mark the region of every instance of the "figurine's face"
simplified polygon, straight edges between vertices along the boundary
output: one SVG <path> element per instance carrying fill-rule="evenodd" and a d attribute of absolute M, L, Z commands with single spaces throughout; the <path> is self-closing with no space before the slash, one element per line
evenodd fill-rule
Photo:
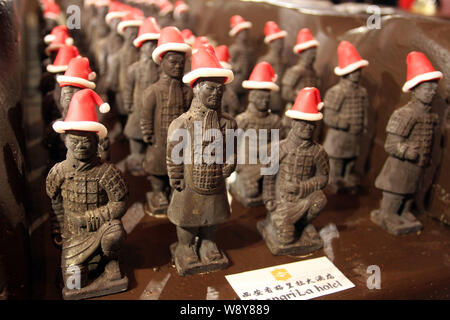
<path fill-rule="evenodd" d="M 124 38 L 131 41 L 135 39 L 137 37 L 138 31 L 138 27 L 134 27 L 133 26 L 129 27 L 126 27 L 124 30 Z"/>
<path fill-rule="evenodd" d="M 344 77 L 352 82 L 357 83 L 359 82 L 361 75 L 362 70 L 360 69 L 358 69 L 354 71 L 344 76 Z"/>
<path fill-rule="evenodd" d="M 236 34 L 236 40 L 239 41 L 243 41 L 247 39 L 248 37 L 248 29 L 244 29 L 242 30 Z"/>
<path fill-rule="evenodd" d="M 194 87 L 194 93 L 198 98 L 203 105 L 210 109 L 216 110 L 220 108 L 223 94 L 224 90 L 224 78 L 208 78 L 205 80 L 201 80 L 196 83 Z"/>
<path fill-rule="evenodd" d="M 182 77 L 184 73 L 185 61 L 185 53 L 180 52 L 168 51 L 163 57 L 161 63 L 161 67 L 164 73 L 168 75 L 169 77 L 176 78 L 178 79 Z"/>
<path fill-rule="evenodd" d="M 77 160 L 82 161 L 86 161 L 91 159 L 96 156 L 97 152 L 98 144 L 98 135 L 94 132 L 72 130 L 66 132 L 66 139 L 65 143 L 69 153 Z"/>
<path fill-rule="evenodd" d="M 62 107 L 67 108 L 69 105 L 73 94 L 82 89 L 77 87 L 71 86 L 65 86 L 61 88 L 61 92 L 60 103 Z"/>
<path fill-rule="evenodd" d="M 301 59 L 303 63 L 304 61 L 307 65 L 311 65 L 314 63 L 316 56 L 317 49 L 314 47 L 312 48 L 310 48 L 302 52 L 301 53 Z"/>
<path fill-rule="evenodd" d="M 413 94 L 417 100 L 418 100 L 424 104 L 428 105 L 431 104 L 431 103 L 433 99 L 436 94 L 438 86 L 438 81 L 436 80 L 432 80 L 434 81 L 429 81 L 423 82 L 419 84 L 412 89 Z"/>
<path fill-rule="evenodd" d="M 154 41 L 150 40 L 152 41 L 147 41 L 143 43 L 140 49 L 141 54 L 145 55 L 147 57 L 151 57 L 154 50 L 157 44 L 157 41 Z"/>
<path fill-rule="evenodd" d="M 283 50 L 284 46 L 284 38 L 278 38 L 280 39 L 276 39 L 271 42 L 270 41 L 270 45 L 277 53 L 281 54 Z"/>
<path fill-rule="evenodd" d="M 111 24 L 110 26 L 113 31 L 114 29 L 116 33 L 118 33 L 117 31 L 117 27 L 121 20 L 119 19 L 121 18 L 114 18 L 116 19 L 112 19 Z"/>
<path fill-rule="evenodd" d="M 296 135 L 303 139 L 308 140 L 312 138 L 315 127 L 315 123 L 311 121 L 299 120 L 294 120 L 292 123 L 292 128 L 296 131 L 294 131 Z"/>
<path fill-rule="evenodd" d="M 257 90 L 251 90 L 248 98 L 250 103 L 253 103 L 258 110 L 261 111 L 266 111 L 269 109 L 270 101 L 270 90 L 261 90 L 255 89 Z"/>

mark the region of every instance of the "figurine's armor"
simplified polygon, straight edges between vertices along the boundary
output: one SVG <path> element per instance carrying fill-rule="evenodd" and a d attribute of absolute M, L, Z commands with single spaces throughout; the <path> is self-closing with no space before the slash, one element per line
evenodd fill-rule
<path fill-rule="evenodd" d="M 287 69 L 282 79 L 282 84 L 283 90 L 285 87 L 292 88 L 293 95 L 289 97 L 285 95 L 284 99 L 292 103 L 294 102 L 297 94 L 300 90 L 306 87 L 320 87 L 320 80 L 312 66 L 300 65 L 296 65 L 288 69 Z"/>
<path fill-rule="evenodd" d="M 272 66 L 274 71 L 277 76 L 275 83 L 279 86 L 281 86 L 281 81 L 285 73 L 287 64 L 283 56 L 277 56 L 269 52 L 269 53 L 262 57 L 258 59 L 258 63 L 263 61 L 267 62 Z M 270 107 L 271 111 L 280 114 L 284 107 L 284 101 L 281 95 L 281 91 L 271 91 Z"/>
<path fill-rule="evenodd" d="M 120 171 L 112 164 L 102 163 L 99 159 L 95 159 L 92 163 L 86 164 L 84 170 L 72 168 L 67 160 L 56 164 L 49 173 L 46 184 L 47 193 L 52 200 L 52 205 L 56 220 L 52 228 L 62 230 L 63 245 L 62 250 L 62 267 L 67 268 L 74 265 L 81 266 L 86 264 L 100 249 L 104 255 L 117 258 L 117 251 L 120 243 L 126 235 L 120 219 L 125 212 L 125 199 L 128 192 L 127 186 L 121 175 Z M 91 231 L 89 225 L 93 219 L 101 220 L 101 226 L 95 231 Z M 81 216 L 86 217 L 87 226 L 80 226 L 74 222 Z"/>
<path fill-rule="evenodd" d="M 108 36 L 100 40 L 98 50 L 98 67 L 99 73 L 101 77 L 108 77 L 108 72 L 111 72 L 108 68 L 109 63 L 107 61 L 112 59 L 113 54 L 114 54 L 120 50 L 123 44 L 123 37 L 114 30 L 111 30 Z"/>
<path fill-rule="evenodd" d="M 172 121 L 188 110 L 190 104 L 193 96 L 191 88 L 185 85 L 179 80 L 171 78 L 163 73 L 159 80 L 148 88 L 144 93 L 140 116 L 140 123 L 143 136 L 153 136 L 153 143 L 147 149 L 144 165 L 145 172 L 154 175 L 167 175 L 166 158 L 167 134 L 168 128 Z"/>
<path fill-rule="evenodd" d="M 366 125 L 367 118 L 368 96 L 365 88 L 358 85 L 349 86 L 341 81 L 326 92 L 324 103 L 324 122 L 329 128 L 323 145 L 326 151 L 331 158 L 345 159 L 356 158 L 359 154 L 361 136 Z"/>
<path fill-rule="evenodd" d="M 439 122 L 438 115 L 431 112 L 431 107 L 417 108 L 410 103 L 405 106 L 395 111 L 392 115 L 389 121 L 386 129 L 387 135 L 385 145 L 385 149 L 389 156 L 375 182 L 375 186 L 382 190 L 398 194 L 412 194 L 417 191 L 423 173 L 423 169 L 429 166 L 431 158 L 434 131 Z M 415 160 L 406 158 L 406 152 L 408 148 L 415 148 L 419 157 Z"/>
<path fill-rule="evenodd" d="M 174 224 L 181 227 L 195 227 L 216 225 L 224 222 L 230 217 L 230 209 L 226 194 L 225 179 L 234 171 L 236 164 L 236 157 L 232 163 L 225 161 L 226 152 L 225 147 L 226 136 L 225 135 L 227 129 L 231 129 L 235 130 L 237 127 L 235 120 L 227 114 L 223 113 L 216 118 L 212 117 L 213 121 L 208 121 L 208 114 L 217 111 L 207 111 L 205 115 L 198 111 L 199 107 L 194 100 L 192 105 L 188 112 L 185 113 L 172 122 L 169 129 L 169 136 L 179 129 L 186 129 L 190 133 L 191 143 L 190 157 L 191 159 L 190 163 L 175 164 L 171 156 L 170 157 L 173 148 L 179 141 L 169 141 L 167 152 L 167 168 L 169 177 L 171 182 L 184 180 L 185 186 L 182 191 L 174 190 L 173 196 L 167 214 L 170 221 Z M 209 129 L 215 128 L 221 131 L 223 139 L 223 146 L 224 164 L 215 163 L 207 164 L 204 159 L 200 163 L 194 159 L 194 124 L 197 120 L 203 123 L 203 132 Z"/>
<path fill-rule="evenodd" d="M 258 138 L 256 144 L 250 143 L 245 143 L 241 142 L 241 146 L 246 149 L 240 151 L 245 152 L 246 160 L 244 164 L 239 164 L 237 167 L 237 178 L 236 182 L 243 185 L 242 191 L 244 192 L 245 196 L 252 197 L 256 197 L 260 195 L 262 186 L 261 181 L 263 177 L 260 172 L 261 166 L 260 164 L 249 164 L 249 154 L 256 154 L 259 161 L 259 151 L 260 141 L 259 130 L 265 130 L 267 133 L 267 139 L 266 141 L 268 149 L 272 140 L 271 131 L 273 129 L 281 130 L 281 121 L 278 115 L 267 112 L 261 112 L 249 106 L 246 111 L 240 114 L 236 117 L 237 127 L 245 131 L 249 129 L 255 130 Z"/>
<path fill-rule="evenodd" d="M 123 96 L 125 105 L 132 104 L 132 109 L 130 113 L 123 133 L 130 139 L 139 140 L 143 140 L 142 132 L 140 126 L 140 109 L 142 106 L 142 97 L 145 91 L 149 86 L 157 81 L 159 77 L 159 69 L 152 59 L 151 59 L 137 61 L 131 66 L 128 72 L 128 80 L 125 84 L 125 90 Z"/>
<path fill-rule="evenodd" d="M 232 61 L 231 63 L 234 76 L 234 80 L 230 85 L 233 91 L 239 96 L 245 93 L 246 91 L 242 86 L 242 82 L 248 79 L 253 66 L 254 60 L 253 54 L 251 50 L 250 46 L 243 46 L 239 43 L 235 43 L 230 46 L 229 50 Z"/>
<path fill-rule="evenodd" d="M 315 219 L 327 203 L 326 197 L 322 190 L 327 185 L 329 170 L 328 156 L 322 146 L 312 141 L 303 141 L 299 144 L 291 141 L 289 137 L 280 143 L 280 167 L 277 175 L 265 176 L 264 181 L 264 202 L 273 201 L 277 204 L 276 209 L 270 213 L 269 220 L 273 227 L 277 239 L 279 243 L 287 244 L 295 240 L 296 225 L 301 219 L 303 227 Z"/>

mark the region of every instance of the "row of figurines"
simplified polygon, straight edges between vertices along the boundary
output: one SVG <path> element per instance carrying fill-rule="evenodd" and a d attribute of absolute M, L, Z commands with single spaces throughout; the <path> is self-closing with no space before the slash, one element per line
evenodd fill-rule
<path fill-rule="evenodd" d="M 271 252 L 276 255 L 303 254 L 321 249 L 322 241 L 311 223 L 320 213 L 327 201 L 323 190 L 329 182 L 338 186 L 352 187 L 356 185 L 352 173 L 367 115 L 368 99 L 366 90 L 358 84 L 361 71 L 369 63 L 361 58 L 352 44 L 343 40 L 338 47 L 339 65 L 335 70 L 342 80 L 328 91 L 322 103 L 318 89 L 311 85 L 297 90 L 296 81 L 304 76 L 293 69 L 283 77 L 283 84 L 294 84 L 295 99 L 282 118 L 269 110 L 272 94 L 278 92 L 276 71 L 266 60 L 257 64 L 248 78 L 242 81 L 241 86 L 248 91 L 248 108 L 234 118 L 222 110 L 222 99 L 239 74 L 223 66 L 217 56 L 217 51 L 207 44 L 198 45 L 193 51 L 177 28 L 168 26 L 160 31 L 154 18 L 131 20 L 129 13 L 117 19 L 117 29 L 126 37 L 123 46 L 109 58 L 108 78 L 116 78 L 118 84 L 113 94 L 115 110 L 121 105 L 131 110 L 125 130 L 133 154 L 144 154 L 143 160 L 136 157 L 135 163 L 141 163 L 152 184 L 152 191 L 147 196 L 146 210 L 153 214 L 166 215 L 177 228 L 178 240 L 170 248 L 177 271 L 182 275 L 208 272 L 225 268 L 230 262 L 214 241 L 218 226 L 230 217 L 227 186 L 233 196 L 245 205 L 266 205 L 267 217 L 256 225 Z M 63 44 L 57 50 L 57 54 L 47 70 L 56 74 L 56 86 L 61 88 L 60 98 L 50 93 L 61 104 L 63 117 L 52 122 L 51 127 L 63 137 L 67 149 L 66 159 L 53 166 L 47 177 L 47 192 L 52 201 L 54 215 L 52 231 L 57 243 L 62 246 L 63 296 L 67 299 L 84 298 L 126 290 L 128 282 L 118 264 L 119 250 L 125 235 L 121 219 L 126 211 L 127 185 L 118 167 L 99 158 L 99 147 L 104 146 L 109 130 L 97 119 L 97 105 L 101 114 L 106 114 L 111 107 L 96 93 L 88 58 L 81 58 L 75 46 Z M 375 185 L 384 192 L 380 209 L 371 213 L 371 220 L 395 235 L 421 230 L 421 223 L 410 213 L 413 197 L 424 169 L 429 165 L 434 128 L 439 123 L 430 106 L 442 74 L 434 69 L 423 53 L 411 52 L 407 58 L 408 75 L 403 90 L 412 92 L 411 101 L 392 115 L 387 126 L 386 150 L 389 155 Z M 238 160 L 243 157 L 239 150 L 229 153 L 228 144 L 238 146 L 234 138 L 238 129 L 257 132 L 257 148 L 253 142 L 243 151 L 245 159 L 260 155 L 264 147 L 272 159 L 278 159 L 275 166 Z M 329 127 L 323 148 L 313 140 L 314 128 L 323 119 Z M 318 44 L 307 31 L 301 31 L 306 41 L 299 41 L 297 50 L 304 53 L 314 51 Z M 89 262 L 101 256 L 102 274 L 94 280 L 89 278 Z M 58 26 L 47 49 L 57 40 L 65 42 L 69 36 L 66 28 Z M 142 52 L 138 61 L 131 59 L 128 40 Z M 73 274 L 81 275 L 81 288 L 73 290 Z M 191 51 L 191 71 L 184 75 L 186 58 Z M 267 42 L 276 41 L 284 32 L 269 33 Z M 233 29 L 236 36 L 248 28 L 249 24 L 241 21 L 241 29 Z M 134 137 L 132 130 L 141 135 Z"/>

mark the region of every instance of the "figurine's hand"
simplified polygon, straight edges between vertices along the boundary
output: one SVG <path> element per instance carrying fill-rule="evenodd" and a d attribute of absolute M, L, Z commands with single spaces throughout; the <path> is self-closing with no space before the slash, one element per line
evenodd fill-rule
<path fill-rule="evenodd" d="M 132 103 L 125 103 L 124 108 L 127 113 L 131 114 L 133 110 L 132 111 L 133 107 Z"/>
<path fill-rule="evenodd" d="M 151 145 L 155 144 L 154 143 L 154 140 L 152 135 L 144 135 L 143 137 L 143 141 L 148 144 Z"/>
<path fill-rule="evenodd" d="M 52 235 L 53 243 L 58 249 L 62 247 L 62 238 L 61 233 L 57 232 L 59 233 L 53 233 Z"/>
<path fill-rule="evenodd" d="M 284 187 L 285 192 L 289 193 L 290 194 L 298 194 L 299 192 L 299 186 L 297 184 L 291 183 L 286 183 L 286 185 Z"/>
<path fill-rule="evenodd" d="M 408 146 L 405 153 L 405 158 L 410 161 L 414 161 L 413 162 L 417 160 L 419 156 L 418 150 L 418 146 L 414 144 L 415 145 L 408 145 Z"/>
<path fill-rule="evenodd" d="M 270 212 L 272 212 L 276 210 L 277 206 L 277 204 L 275 200 L 270 200 L 265 203 L 266 209 Z"/>
<path fill-rule="evenodd" d="M 92 232 L 93 231 L 97 231 L 104 222 L 102 218 L 94 213 L 93 211 L 88 211 L 85 213 L 86 217 L 86 223 L 88 231 Z"/>
<path fill-rule="evenodd" d="M 170 182 L 171 187 L 176 190 L 180 192 L 185 189 L 185 183 L 184 179 L 171 179 Z"/>

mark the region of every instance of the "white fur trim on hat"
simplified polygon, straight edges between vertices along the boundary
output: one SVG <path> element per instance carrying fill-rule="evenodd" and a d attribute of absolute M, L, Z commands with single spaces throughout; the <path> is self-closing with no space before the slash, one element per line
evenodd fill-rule
<path fill-rule="evenodd" d="M 224 61 L 220 61 L 221 66 L 226 69 L 232 69 L 231 63 L 230 65 L 229 63 Z"/>
<path fill-rule="evenodd" d="M 244 29 L 247 29 L 252 27 L 252 23 L 249 21 L 244 21 L 246 22 L 242 22 L 233 27 L 229 32 L 229 36 L 234 36 L 239 32 Z"/>
<path fill-rule="evenodd" d="M 216 68 L 199 68 L 192 71 L 185 75 L 184 75 L 183 79 L 182 79 L 184 83 L 189 84 L 193 81 L 199 78 L 218 77 L 222 77 L 227 78 L 227 79 L 224 84 L 228 84 L 232 82 L 234 78 L 234 75 L 232 71 L 228 69 Z"/>
<path fill-rule="evenodd" d="M 48 72 L 53 73 L 58 73 L 66 71 L 68 67 L 67 65 L 56 66 L 52 64 L 49 65 L 48 64 L 46 68 Z"/>
<path fill-rule="evenodd" d="M 133 42 L 134 46 L 138 47 L 139 44 L 150 40 L 158 40 L 160 36 L 160 34 L 158 33 L 147 33 L 143 34 L 134 39 Z"/>
<path fill-rule="evenodd" d="M 174 17 L 177 19 L 179 19 L 182 12 L 185 12 L 189 10 L 187 9 L 189 9 L 187 5 L 183 3 L 184 4 L 179 5 L 178 7 L 174 8 L 173 13 L 174 11 Z"/>
<path fill-rule="evenodd" d="M 296 44 L 293 48 L 293 52 L 296 54 L 298 54 L 300 50 L 301 51 L 314 47 L 318 47 L 320 45 L 318 41 L 316 40 L 312 40 L 305 42 L 301 44 Z"/>
<path fill-rule="evenodd" d="M 267 81 L 260 81 L 244 80 L 242 83 L 242 87 L 246 89 L 266 89 L 274 91 L 279 91 L 279 87 L 276 83 Z"/>
<path fill-rule="evenodd" d="M 55 35 L 51 34 L 47 34 L 44 38 L 44 43 L 49 44 L 55 39 Z"/>
<path fill-rule="evenodd" d="M 144 22 L 141 20 L 125 20 L 127 21 L 122 21 L 118 24 L 117 29 L 118 33 L 122 35 L 124 35 L 124 29 L 128 27 L 138 27 Z"/>
<path fill-rule="evenodd" d="M 44 14 L 44 18 L 54 20 L 56 21 L 59 20 L 60 16 L 57 14 L 50 12 L 48 12 Z"/>
<path fill-rule="evenodd" d="M 66 37 L 65 44 L 68 45 L 73 45 L 74 43 L 74 41 L 72 37 L 68 37 L 67 39 Z"/>
<path fill-rule="evenodd" d="M 94 81 L 95 80 L 97 75 L 96 76 L 96 72 L 90 72 L 88 76 L 88 80 L 90 81 Z"/>
<path fill-rule="evenodd" d="M 95 89 L 96 85 L 94 82 L 89 81 L 82 78 L 69 76 L 61 75 L 59 76 L 57 76 L 57 81 L 60 85 L 65 83 L 69 84 L 70 83 L 75 83 L 83 86 L 90 89 Z"/>
<path fill-rule="evenodd" d="M 170 51 L 183 52 L 187 54 L 188 54 L 192 51 L 191 46 L 185 43 L 168 42 L 156 47 L 153 52 L 152 55 L 153 60 L 156 64 L 160 64 L 161 60 L 161 55 L 166 52 Z"/>
<path fill-rule="evenodd" d="M 360 68 L 365 67 L 369 65 L 369 63 L 368 61 L 363 59 L 363 60 L 358 61 L 347 66 L 343 68 L 335 67 L 334 71 L 336 75 L 341 76 L 348 74 Z"/>
<path fill-rule="evenodd" d="M 85 131 L 96 132 L 100 139 L 106 137 L 108 132 L 105 126 L 99 122 L 89 121 L 55 121 L 52 126 L 55 131 L 59 133 L 63 133 L 69 130 L 76 130 Z"/>
<path fill-rule="evenodd" d="M 322 110 L 324 106 L 324 102 L 320 102 L 317 106 L 318 111 L 321 111 Z"/>
<path fill-rule="evenodd" d="M 419 75 L 408 81 L 403 85 L 402 90 L 403 92 L 407 92 L 420 83 L 427 81 L 439 79 L 441 79 L 443 76 L 442 72 L 438 71 L 433 71 L 435 72 L 430 72 L 423 74 Z"/>
<path fill-rule="evenodd" d="M 106 16 L 105 15 L 105 20 L 107 24 L 110 24 L 112 20 L 117 18 L 121 18 L 127 15 L 129 13 L 126 11 L 114 11 L 112 12 L 108 12 Z"/>
<path fill-rule="evenodd" d="M 111 3 L 110 2 L 109 0 L 97 0 L 94 2 L 95 6 L 99 7 L 102 6 L 107 6 Z"/>
<path fill-rule="evenodd" d="M 283 30 L 279 32 L 268 36 L 264 38 L 264 42 L 267 44 L 274 40 L 281 38 L 283 38 L 287 36 L 287 32 Z"/>
<path fill-rule="evenodd" d="M 110 110 L 110 105 L 108 103 L 104 103 L 99 106 L 99 111 L 102 113 L 108 113 Z"/>
<path fill-rule="evenodd" d="M 306 113 L 294 110 L 290 109 L 292 110 L 287 110 L 285 113 L 286 116 L 293 119 L 303 120 L 312 121 L 318 121 L 323 119 L 323 114 L 319 112 L 317 113 Z"/>

